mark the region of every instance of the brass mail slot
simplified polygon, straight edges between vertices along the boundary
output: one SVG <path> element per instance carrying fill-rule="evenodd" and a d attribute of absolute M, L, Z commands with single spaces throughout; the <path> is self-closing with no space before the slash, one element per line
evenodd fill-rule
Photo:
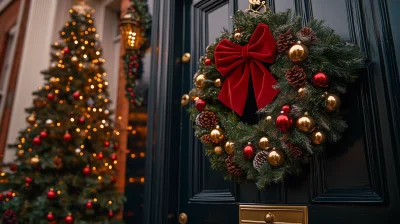
<path fill-rule="evenodd" d="M 268 223 L 269 224 L 308 224 L 308 211 L 307 206 L 274 206 L 252 205 L 239 205 L 239 220 L 240 224 Z"/>

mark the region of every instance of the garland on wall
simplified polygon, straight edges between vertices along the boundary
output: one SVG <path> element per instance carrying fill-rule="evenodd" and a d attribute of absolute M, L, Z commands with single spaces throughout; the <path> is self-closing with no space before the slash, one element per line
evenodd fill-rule
<path fill-rule="evenodd" d="M 358 77 L 357 72 L 365 66 L 364 56 L 356 45 L 341 42 L 340 37 L 331 29 L 323 25 L 322 21 L 312 20 L 304 27 L 301 18 L 294 16 L 291 11 L 276 13 L 269 11 L 261 12 L 247 10 L 238 12 L 233 16 L 234 32 L 224 31 L 214 44 L 207 47 L 205 56 L 200 59 L 199 69 L 194 78 L 194 87 L 189 94 L 194 103 L 189 110 L 191 118 L 195 123 L 195 134 L 205 145 L 206 154 L 210 159 L 212 168 L 227 173 L 227 178 L 236 177 L 238 181 L 250 180 L 255 182 L 258 188 L 262 189 L 269 184 L 282 181 L 286 176 L 301 173 L 303 165 L 314 155 L 323 151 L 326 142 L 338 142 L 347 126 L 340 113 L 340 97 L 346 92 L 346 86 Z M 244 121 L 242 116 L 246 111 L 249 97 L 253 97 L 258 110 L 253 116 L 261 118 L 258 123 L 251 125 Z"/>

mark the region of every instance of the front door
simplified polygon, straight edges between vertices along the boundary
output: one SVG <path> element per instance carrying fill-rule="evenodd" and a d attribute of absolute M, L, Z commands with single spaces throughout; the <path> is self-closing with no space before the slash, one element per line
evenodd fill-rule
<path fill-rule="evenodd" d="M 184 0 L 172 3 L 169 10 L 175 14 L 168 41 L 158 41 L 169 46 L 168 52 L 175 57 L 167 67 L 170 77 L 165 99 L 167 106 L 166 120 L 164 126 L 166 149 L 175 150 L 166 153 L 167 164 L 163 164 L 167 175 L 150 175 L 153 179 L 159 177 L 164 178 L 163 185 L 167 190 L 156 190 L 158 182 L 152 182 L 147 199 L 158 200 L 150 194 L 164 195 L 169 200 L 160 200 L 165 204 L 154 207 L 162 209 L 156 215 L 164 217 L 148 218 L 149 223 L 206 223 L 266 223 L 257 217 L 291 208 L 302 213 L 302 221 L 287 221 L 287 223 L 399 223 L 397 214 L 400 210 L 398 137 L 398 107 L 392 105 L 397 98 L 392 85 L 398 86 L 398 74 L 391 34 L 390 18 L 400 18 L 399 15 L 388 15 L 388 3 L 383 0 L 267 0 L 269 9 L 277 12 L 292 9 L 306 21 L 313 17 L 323 20 L 341 36 L 343 40 L 357 44 L 367 54 L 369 65 L 361 79 L 352 85 L 343 100 L 343 109 L 349 127 L 340 143 L 328 145 L 325 154 L 313 158 L 303 175 L 286 179 L 283 183 L 270 186 L 260 192 L 253 183 L 237 184 L 233 181 L 225 181 L 221 173 L 212 170 L 201 143 L 195 137 L 191 122 L 185 108 L 179 109 L 179 96 L 185 94 L 192 88 L 193 76 L 197 69 L 199 59 L 205 52 L 206 47 L 220 35 L 223 28 L 232 29 L 230 17 L 235 11 L 248 8 L 248 0 Z M 185 53 L 190 53 L 190 60 L 182 61 L 181 56 Z M 162 47 L 156 57 L 162 62 Z M 247 210 L 256 213 L 243 213 Z M 153 168 L 160 166 L 154 164 L 153 157 Z M 153 201 L 147 204 L 154 206 Z"/>

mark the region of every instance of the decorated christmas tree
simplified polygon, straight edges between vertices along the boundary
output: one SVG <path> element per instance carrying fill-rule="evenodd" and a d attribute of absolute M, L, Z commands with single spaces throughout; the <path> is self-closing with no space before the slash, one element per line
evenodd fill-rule
<path fill-rule="evenodd" d="M 26 110 L 29 114 L 27 119 L 28 127 L 20 132 L 17 144 L 12 146 L 16 149 L 17 157 L 15 164 L 10 166 L 11 173 L 7 174 L 10 189 L 0 196 L 0 208 L 3 223 L 76 223 L 116 223 L 113 216 L 120 208 L 125 199 L 115 188 L 115 165 L 117 161 L 115 152 L 119 146 L 116 138 L 119 133 L 114 129 L 111 118 L 110 104 L 105 71 L 102 64 L 106 61 L 102 58 L 102 52 L 92 17 L 92 9 L 82 1 L 70 10 L 71 21 L 66 22 L 60 33 L 63 42 L 52 45 L 51 64 L 50 68 L 42 72 L 45 80 L 44 86 L 34 93 L 34 105 Z"/>

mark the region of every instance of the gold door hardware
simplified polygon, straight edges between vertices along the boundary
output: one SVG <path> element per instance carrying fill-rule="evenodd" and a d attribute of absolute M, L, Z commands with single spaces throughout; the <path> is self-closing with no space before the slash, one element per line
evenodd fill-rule
<path fill-rule="evenodd" d="M 182 58 L 181 58 L 183 63 L 188 63 L 189 62 L 191 58 L 191 54 L 187 52 L 183 54 Z"/>
<path fill-rule="evenodd" d="M 182 224 L 186 224 L 187 222 L 188 217 L 187 216 L 185 213 L 180 213 L 179 216 L 179 223 Z"/>
<path fill-rule="evenodd" d="M 188 94 L 184 94 L 181 98 L 181 106 L 184 107 L 189 104 L 189 100 L 190 98 Z"/>
<path fill-rule="evenodd" d="M 308 211 L 307 206 L 275 206 L 253 205 L 239 205 L 239 224 L 252 224 L 256 223 L 273 224 L 283 223 L 288 224 L 308 224 Z"/>

